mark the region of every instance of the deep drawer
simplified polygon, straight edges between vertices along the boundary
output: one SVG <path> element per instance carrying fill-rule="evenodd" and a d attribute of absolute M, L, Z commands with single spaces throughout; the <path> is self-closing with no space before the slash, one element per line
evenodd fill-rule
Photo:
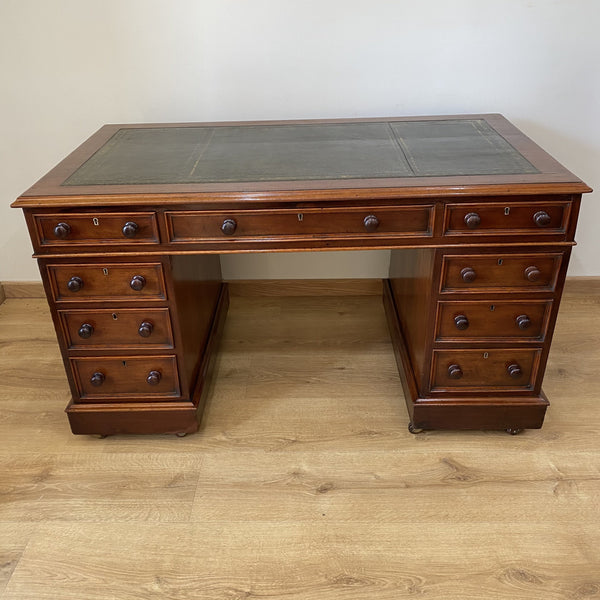
<path fill-rule="evenodd" d="M 173 337 L 168 308 L 157 309 L 75 310 L 58 310 L 68 349 L 137 348 L 173 348 Z"/>
<path fill-rule="evenodd" d="M 176 398 L 180 396 L 180 391 L 175 356 L 125 356 L 121 357 L 106 357 L 70 358 L 76 385 L 82 401 L 88 401 L 102 400 L 104 402 L 112 400 L 121 401 L 128 398 L 150 400 L 155 399 Z"/>
<path fill-rule="evenodd" d="M 543 341 L 546 334 L 552 304 L 551 300 L 531 301 L 522 302 L 514 301 L 443 301 L 438 303 L 436 323 L 436 341 L 501 341 L 508 340 Z"/>
<path fill-rule="evenodd" d="M 336 238 L 380 236 L 432 236 L 433 205 L 421 205 L 419 206 L 352 208 L 329 209 L 281 210 L 260 209 L 249 211 L 174 211 L 166 213 L 170 242 L 233 241 L 237 239 L 270 240 L 278 238 L 299 238 L 317 236 Z"/>
<path fill-rule="evenodd" d="M 147 300 L 154 299 L 166 299 L 166 294 L 162 263 L 116 263 L 114 264 L 64 264 L 47 266 L 47 271 L 54 300 L 59 302 L 70 301 L 103 300 L 126 300 L 140 298 Z"/>
<path fill-rule="evenodd" d="M 33 215 L 37 240 L 40 246 L 61 246 L 94 244 L 94 245 L 117 244 L 121 245 L 136 244 L 158 244 L 160 240 L 155 213 L 151 212 L 145 213 L 73 213 L 39 214 Z"/>
<path fill-rule="evenodd" d="M 449 293 L 459 291 L 492 291 L 496 292 L 531 291 L 554 291 L 563 254 L 559 253 L 530 253 L 532 254 L 466 255 L 447 255 L 443 257 L 442 264 L 441 293 Z"/>
<path fill-rule="evenodd" d="M 540 349 L 527 350 L 519 349 L 490 349 L 488 350 L 434 350 L 433 354 L 432 369 L 431 390 L 436 392 L 458 389 L 492 393 L 495 389 L 500 391 L 533 389 L 537 373 L 541 351 Z"/>
<path fill-rule="evenodd" d="M 551 201 L 512 204 L 508 201 L 503 203 L 485 203 L 451 204 L 446 205 L 444 223 L 444 235 L 456 235 L 460 234 L 479 235 L 508 234 L 513 235 L 537 233 L 541 234 L 562 233 L 566 232 L 569 218 L 571 205 L 570 201 L 559 202 Z"/>

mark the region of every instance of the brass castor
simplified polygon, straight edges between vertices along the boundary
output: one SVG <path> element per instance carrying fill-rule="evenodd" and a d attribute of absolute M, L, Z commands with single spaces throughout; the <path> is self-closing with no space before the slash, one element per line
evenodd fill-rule
<path fill-rule="evenodd" d="M 510 435 L 518 435 L 522 430 L 523 429 L 517 428 L 508 428 L 504 431 Z"/>
<path fill-rule="evenodd" d="M 415 427 L 412 422 L 409 422 L 408 427 L 408 431 L 412 434 L 416 435 L 424 432 L 424 429 L 418 428 Z"/>
<path fill-rule="evenodd" d="M 187 432 L 177 432 L 176 435 L 177 437 L 182 438 L 186 436 L 187 434 Z"/>

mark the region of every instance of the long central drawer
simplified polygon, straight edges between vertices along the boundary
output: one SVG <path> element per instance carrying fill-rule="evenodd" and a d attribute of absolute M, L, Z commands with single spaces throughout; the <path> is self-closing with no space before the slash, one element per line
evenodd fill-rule
<path fill-rule="evenodd" d="M 292 209 L 268 209 L 221 211 L 170 211 L 166 212 L 169 242 L 192 242 L 234 240 L 238 239 L 269 240 L 280 238 L 319 236 L 330 238 L 340 238 L 370 236 L 401 237 L 410 236 L 431 236 L 433 229 L 433 204 L 396 207 L 370 207 L 317 209 L 313 208 L 296 210 Z"/>

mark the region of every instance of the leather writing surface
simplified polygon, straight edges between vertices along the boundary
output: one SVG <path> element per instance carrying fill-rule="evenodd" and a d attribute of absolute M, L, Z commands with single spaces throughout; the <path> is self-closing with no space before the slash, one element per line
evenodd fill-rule
<path fill-rule="evenodd" d="M 350 179 L 397 178 L 424 176 L 519 174 L 540 172 L 482 119 L 456 120 L 432 121 L 340 123 L 233 126 L 213 126 L 126 128 L 121 129 L 61 185 L 161 184 Z"/>

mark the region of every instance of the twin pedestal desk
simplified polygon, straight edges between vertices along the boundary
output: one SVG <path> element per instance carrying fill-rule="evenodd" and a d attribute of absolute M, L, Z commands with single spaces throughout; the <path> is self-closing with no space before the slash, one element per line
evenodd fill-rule
<path fill-rule="evenodd" d="M 12 204 L 23 209 L 52 314 L 72 396 L 66 411 L 74 434 L 155 433 L 188 433 L 197 430 L 211 363 L 228 307 L 227 285 L 221 280 L 220 253 L 372 249 L 391 249 L 390 276 L 384 283 L 384 302 L 410 419 L 409 429 L 505 429 L 541 428 L 548 403 L 541 386 L 575 232 L 581 194 L 591 190 L 498 114 L 355 120 L 192 124 L 108 125 L 101 129 Z"/>

